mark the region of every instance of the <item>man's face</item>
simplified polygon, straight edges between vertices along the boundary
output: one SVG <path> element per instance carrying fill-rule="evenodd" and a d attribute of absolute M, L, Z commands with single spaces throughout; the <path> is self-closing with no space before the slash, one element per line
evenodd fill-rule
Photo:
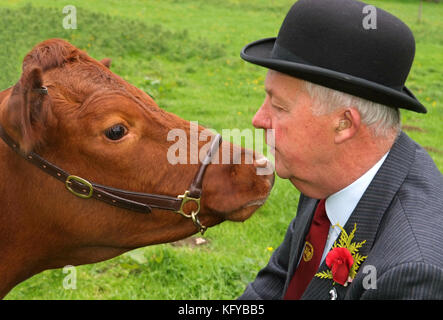
<path fill-rule="evenodd" d="M 300 80 L 278 72 L 270 70 L 267 75 L 265 82 L 266 97 L 262 105 L 255 115 L 252 121 L 255 128 L 274 129 L 275 137 L 275 146 L 269 145 L 271 149 L 275 147 L 275 167 L 278 177 L 289 179 L 297 189 L 308 195 L 315 196 L 322 187 L 322 182 L 327 174 L 325 170 L 333 159 L 334 155 L 334 136 L 333 115 L 325 115 L 317 116 L 312 114 L 312 100 Z"/>

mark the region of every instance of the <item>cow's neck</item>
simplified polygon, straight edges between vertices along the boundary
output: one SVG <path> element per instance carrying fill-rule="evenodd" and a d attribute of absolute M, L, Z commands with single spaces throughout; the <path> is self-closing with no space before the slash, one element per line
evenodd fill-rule
<path fill-rule="evenodd" d="M 35 254 L 28 252 L 25 250 L 22 252 L 10 252 L 0 251 L 1 258 L 0 273 L 1 274 L 0 281 L 0 300 L 16 285 L 21 282 L 42 271 L 42 269 L 38 268 L 38 264 L 35 258 Z M 21 247 L 17 247 L 13 246 L 16 251 L 21 251 Z"/>
<path fill-rule="evenodd" d="M 26 199 L 33 195 L 35 191 L 32 189 L 39 185 L 33 181 L 34 177 L 28 171 L 30 166 L 25 164 L 7 145 L 0 141 L 0 171 L 2 174 L 0 181 L 0 297 L 4 296 L 18 283 L 43 270 L 42 261 L 45 261 L 45 252 L 40 248 L 45 248 L 42 243 L 51 246 L 48 229 L 42 220 L 39 222 L 34 210 Z"/>

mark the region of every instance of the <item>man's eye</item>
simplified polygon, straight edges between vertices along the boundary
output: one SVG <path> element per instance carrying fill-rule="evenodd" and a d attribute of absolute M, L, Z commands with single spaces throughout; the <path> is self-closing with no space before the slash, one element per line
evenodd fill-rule
<path fill-rule="evenodd" d="M 127 132 L 128 131 L 126 127 L 121 124 L 117 124 L 105 130 L 105 134 L 108 139 L 113 140 L 118 140 L 125 136 Z"/>
<path fill-rule="evenodd" d="M 278 111 L 284 111 L 285 109 L 277 105 L 273 104 L 272 103 L 272 107 Z"/>

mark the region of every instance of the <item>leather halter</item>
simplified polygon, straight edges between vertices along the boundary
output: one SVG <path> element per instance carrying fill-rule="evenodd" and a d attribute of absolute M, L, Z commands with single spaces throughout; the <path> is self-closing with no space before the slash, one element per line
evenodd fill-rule
<path fill-rule="evenodd" d="M 37 154 L 33 152 L 26 154 L 21 151 L 20 147 L 5 131 L 0 124 L 0 136 L 6 144 L 22 157 L 51 176 L 64 183 L 66 187 L 70 192 L 78 197 L 85 199 L 93 198 L 114 206 L 143 213 L 150 213 L 152 208 L 157 209 L 173 211 L 191 219 L 201 234 L 205 232 L 207 228 L 201 224 L 197 216 L 200 211 L 200 201 L 202 190 L 202 184 L 205 172 L 213 157 L 222 141 L 220 133 L 213 138 L 211 145 L 205 158 L 195 176 L 188 190 L 182 195 L 175 197 L 165 195 L 142 193 L 113 188 L 90 182 L 83 178 L 68 173 L 49 162 Z M 192 201 L 197 205 L 197 209 L 193 211 L 189 214 L 184 211 L 184 204 Z"/>

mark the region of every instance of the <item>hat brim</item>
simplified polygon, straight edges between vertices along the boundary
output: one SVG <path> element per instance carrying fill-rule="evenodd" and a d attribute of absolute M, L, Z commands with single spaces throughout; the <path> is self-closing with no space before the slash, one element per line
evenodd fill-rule
<path fill-rule="evenodd" d="M 305 80 L 314 83 L 353 95 L 391 107 L 406 109 L 420 113 L 427 113 L 426 109 L 412 93 L 409 89 L 405 87 L 400 91 L 358 77 L 311 65 L 272 58 L 272 52 L 276 38 L 267 38 L 252 42 L 244 47 L 241 52 L 241 58 L 249 62 Z"/>

